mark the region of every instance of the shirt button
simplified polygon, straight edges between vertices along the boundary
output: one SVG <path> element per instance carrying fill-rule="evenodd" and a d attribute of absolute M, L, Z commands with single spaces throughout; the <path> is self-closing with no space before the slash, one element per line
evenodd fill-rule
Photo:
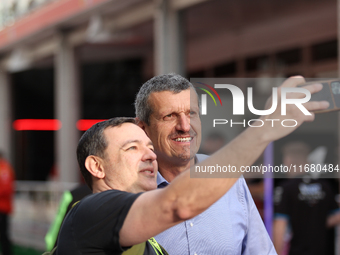
<path fill-rule="evenodd" d="M 191 222 L 190 221 L 190 226 L 193 227 L 193 223 Z M 196 252 L 195 255 L 197 255 Z"/>

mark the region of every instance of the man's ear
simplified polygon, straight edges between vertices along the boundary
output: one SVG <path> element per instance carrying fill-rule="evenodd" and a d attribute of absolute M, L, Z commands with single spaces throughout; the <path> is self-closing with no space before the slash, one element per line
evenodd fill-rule
<path fill-rule="evenodd" d="M 91 155 L 87 157 L 85 161 L 85 166 L 88 171 L 95 177 L 102 179 L 105 177 L 105 171 L 104 173 L 103 163 L 101 159 L 101 158 L 98 157 L 93 155 Z"/>
<path fill-rule="evenodd" d="M 138 126 L 144 130 L 145 132 L 145 123 L 142 121 L 137 117 L 135 119 Z"/>

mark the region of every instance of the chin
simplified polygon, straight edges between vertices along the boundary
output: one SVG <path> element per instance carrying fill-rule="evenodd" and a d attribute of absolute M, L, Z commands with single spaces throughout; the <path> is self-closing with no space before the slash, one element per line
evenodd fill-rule
<path fill-rule="evenodd" d="M 154 185 L 156 186 L 144 188 L 145 189 L 141 192 L 143 192 L 151 191 L 157 189 L 157 185 Z"/>
<path fill-rule="evenodd" d="M 156 182 L 153 184 L 141 185 L 141 192 L 149 191 L 157 189 L 157 184 Z"/>
<path fill-rule="evenodd" d="M 180 154 L 176 157 L 182 160 L 183 161 L 188 161 L 192 160 L 195 156 L 197 154 L 188 154 L 184 153 L 186 154 L 182 153 L 184 154 Z"/>

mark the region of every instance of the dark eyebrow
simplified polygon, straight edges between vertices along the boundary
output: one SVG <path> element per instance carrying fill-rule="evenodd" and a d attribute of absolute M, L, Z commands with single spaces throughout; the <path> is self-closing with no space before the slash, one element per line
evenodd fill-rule
<path fill-rule="evenodd" d="M 142 143 L 142 141 L 140 140 L 134 139 L 136 140 L 128 140 L 120 147 L 122 148 L 131 143 Z M 148 146 L 149 145 L 153 146 L 153 144 L 151 140 L 148 142 Z"/>
<path fill-rule="evenodd" d="M 141 143 L 141 141 L 136 139 L 134 140 L 128 140 L 122 144 L 121 148 L 122 146 L 122 148 L 131 143 Z"/>

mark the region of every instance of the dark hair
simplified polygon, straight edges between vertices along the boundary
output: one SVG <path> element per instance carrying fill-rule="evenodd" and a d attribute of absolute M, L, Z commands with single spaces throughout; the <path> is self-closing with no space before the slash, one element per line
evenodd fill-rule
<path fill-rule="evenodd" d="M 116 117 L 118 118 L 113 118 L 108 120 L 97 123 L 85 132 L 80 139 L 77 148 L 77 158 L 80 170 L 86 183 L 92 191 L 92 176 L 90 172 L 86 169 L 85 165 L 85 161 L 88 156 L 92 155 L 104 158 L 105 154 L 105 150 L 108 145 L 107 141 L 104 135 L 104 130 L 109 127 L 114 127 L 122 125 L 124 123 L 131 123 L 136 124 L 135 118 L 120 117 Z"/>
<path fill-rule="evenodd" d="M 174 73 L 167 74 L 154 77 L 143 84 L 136 96 L 135 103 L 135 113 L 138 118 L 142 121 L 149 125 L 149 118 L 152 113 L 152 108 L 148 101 L 150 94 L 155 92 L 170 91 L 174 93 L 179 93 L 184 90 L 195 87 L 185 78 L 179 75 Z"/>

